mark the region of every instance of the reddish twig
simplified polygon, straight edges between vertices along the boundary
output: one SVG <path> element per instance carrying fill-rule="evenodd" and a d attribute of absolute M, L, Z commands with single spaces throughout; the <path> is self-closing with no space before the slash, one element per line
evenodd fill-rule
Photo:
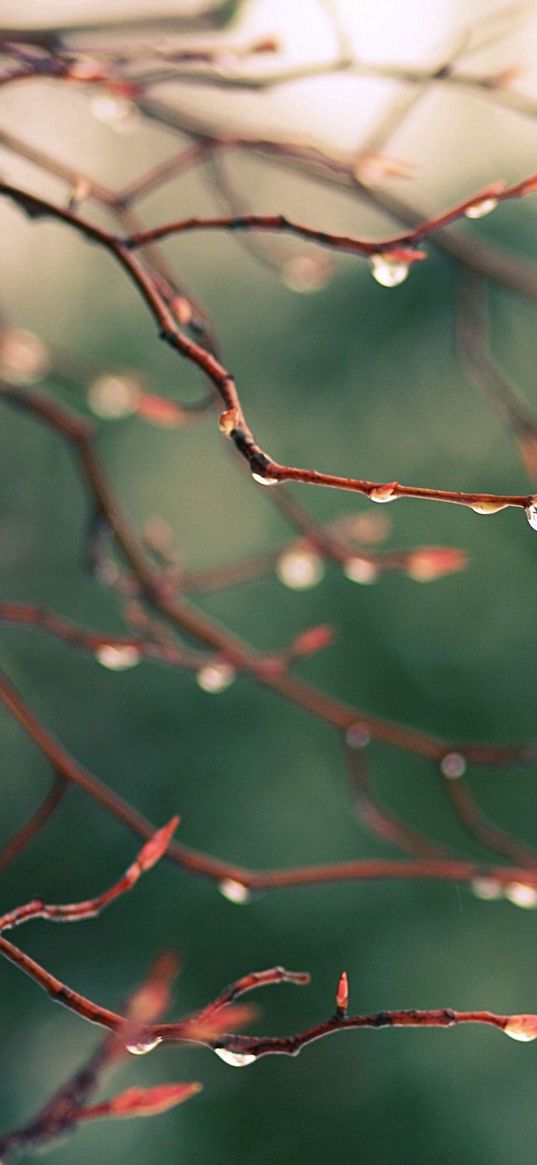
<path fill-rule="evenodd" d="M 6 869 L 20 852 L 33 840 L 58 807 L 65 794 L 67 787 L 65 780 L 59 775 L 37 810 L 4 845 L 0 851 L 0 871 Z"/>

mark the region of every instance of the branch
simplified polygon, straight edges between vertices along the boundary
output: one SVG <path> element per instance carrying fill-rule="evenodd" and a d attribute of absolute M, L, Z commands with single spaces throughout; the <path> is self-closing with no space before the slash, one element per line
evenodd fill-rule
<path fill-rule="evenodd" d="M 32 218 L 53 217 L 71 226 L 89 240 L 96 242 L 113 255 L 129 275 L 159 326 L 161 336 L 171 347 L 191 361 L 208 377 L 222 398 L 225 410 L 220 419 L 220 430 L 234 442 L 235 447 L 248 463 L 254 479 L 264 485 L 293 481 L 356 492 L 367 496 L 370 500 L 384 503 L 404 497 L 463 505 L 485 514 L 492 514 L 508 507 L 525 508 L 530 524 L 537 523 L 537 511 L 534 495 L 499 495 L 480 493 L 468 493 L 404 486 L 397 482 L 374 482 L 342 477 L 313 470 L 282 465 L 271 459 L 257 443 L 247 424 L 233 378 L 213 354 L 182 333 L 173 314 L 160 293 L 154 280 L 122 241 L 71 212 L 9 184 L 0 183 L 0 194 L 10 198 Z"/>

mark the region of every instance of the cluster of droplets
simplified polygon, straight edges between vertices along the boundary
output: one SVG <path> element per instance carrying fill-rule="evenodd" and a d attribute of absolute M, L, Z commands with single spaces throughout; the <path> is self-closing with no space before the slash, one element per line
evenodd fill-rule
<path fill-rule="evenodd" d="M 519 908 L 528 910 L 537 908 L 537 887 L 521 882 L 502 883 L 492 877 L 486 875 L 472 879 L 471 888 L 474 896 L 483 901 L 507 900 Z"/>

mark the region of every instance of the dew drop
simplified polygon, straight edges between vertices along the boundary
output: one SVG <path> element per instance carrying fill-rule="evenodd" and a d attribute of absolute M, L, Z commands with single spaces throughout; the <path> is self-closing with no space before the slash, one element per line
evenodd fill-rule
<path fill-rule="evenodd" d="M 343 572 L 346 578 L 356 583 L 367 585 L 375 582 L 378 577 L 378 570 L 374 563 L 358 556 L 355 556 L 348 559 L 343 566 Z"/>
<path fill-rule="evenodd" d="M 278 480 L 269 476 L 264 476 L 256 472 L 252 471 L 252 478 L 259 484 L 263 486 L 274 486 L 278 485 Z"/>
<path fill-rule="evenodd" d="M 32 332 L 24 329 L 6 329 L 0 335 L 0 372 L 9 383 L 24 385 L 34 384 L 45 376 L 50 366 L 50 355 L 46 346 L 40 338 Z"/>
<path fill-rule="evenodd" d="M 324 575 L 324 566 L 322 558 L 315 552 L 303 549 L 294 548 L 281 555 L 276 566 L 276 572 L 279 579 L 284 585 L 292 589 L 303 590 L 311 588 L 318 584 Z"/>
<path fill-rule="evenodd" d="M 537 530 L 537 502 L 532 502 L 525 510 L 527 520 L 529 524 L 532 529 Z"/>
<path fill-rule="evenodd" d="M 251 894 L 248 888 L 240 882 L 231 878 L 226 878 L 218 883 L 218 888 L 223 897 L 234 904 L 241 905 L 248 903 L 251 898 Z"/>
<path fill-rule="evenodd" d="M 96 415 L 105 419 L 119 419 L 133 413 L 136 409 L 141 389 L 140 384 L 136 378 L 129 374 L 121 375 L 105 374 L 93 381 L 89 387 L 87 395 L 88 404 Z"/>
<path fill-rule="evenodd" d="M 372 275 L 376 282 L 385 287 L 390 288 L 397 286 L 404 282 L 408 276 L 410 268 L 409 264 L 397 259 L 388 257 L 381 253 L 371 255 L 370 266 Z"/>
<path fill-rule="evenodd" d="M 470 885 L 473 893 L 476 897 L 484 901 L 491 901 L 503 898 L 504 894 L 502 885 L 493 878 L 483 877 L 478 877 L 473 879 Z"/>
<path fill-rule="evenodd" d="M 117 671 L 126 670 L 135 666 L 139 663 L 141 656 L 139 649 L 133 645 L 125 644 L 119 645 L 105 644 L 95 652 L 95 657 L 102 666 L 110 670 Z"/>
<path fill-rule="evenodd" d="M 491 213 L 498 205 L 498 199 L 490 197 L 492 198 L 486 198 L 468 207 L 465 212 L 466 217 L 473 220 L 482 218 Z"/>
<path fill-rule="evenodd" d="M 483 501 L 471 505 L 471 509 L 478 514 L 487 515 L 496 513 L 508 507 L 505 503 L 501 503 L 489 501 Z"/>
<path fill-rule="evenodd" d="M 158 1037 L 150 1040 L 141 1040 L 134 1044 L 127 1044 L 126 1048 L 128 1052 L 134 1055 L 144 1055 L 155 1049 L 162 1041 L 162 1037 Z"/>
<path fill-rule="evenodd" d="M 528 1042 L 537 1039 L 537 1015 L 525 1014 L 510 1016 L 504 1030 L 505 1034 L 518 1041 L 523 1042 Z"/>
<path fill-rule="evenodd" d="M 537 888 L 525 883 L 513 882 L 507 884 L 504 889 L 504 897 L 513 904 L 524 909 L 535 909 L 537 906 Z"/>
<path fill-rule="evenodd" d="M 463 755 L 457 752 L 452 752 L 445 755 L 440 762 L 440 768 L 443 776 L 449 779 L 456 779 L 462 777 L 466 770 L 466 761 Z"/>
<path fill-rule="evenodd" d="M 360 724 L 353 725 L 347 730 L 345 739 L 347 744 L 352 748 L 357 749 L 363 749 L 370 743 L 371 737 L 369 732 L 366 727 Z"/>
<path fill-rule="evenodd" d="M 387 503 L 396 499 L 395 491 L 398 483 L 393 482 L 380 485 L 371 489 L 368 496 L 371 501 L 379 503 Z"/>
<path fill-rule="evenodd" d="M 327 285 L 334 273 L 335 265 L 333 260 L 327 256 L 315 256 L 303 255 L 293 257 L 285 262 L 281 268 L 281 277 L 283 282 L 290 290 L 300 294 L 309 294 L 314 293 Z"/>
<path fill-rule="evenodd" d="M 226 1063 L 230 1065 L 238 1068 L 247 1066 L 256 1060 L 256 1056 L 252 1054 L 241 1053 L 237 1053 L 224 1048 L 215 1048 L 214 1051 L 217 1056 Z"/>
<path fill-rule="evenodd" d="M 91 109 L 95 118 L 120 133 L 129 133 L 135 128 L 139 121 L 137 109 L 133 102 L 122 96 L 110 94 L 100 94 L 92 100 Z"/>
<path fill-rule="evenodd" d="M 213 694 L 219 693 L 227 689 L 233 682 L 236 676 L 236 670 L 229 664 L 224 662 L 209 663 L 200 668 L 196 675 L 196 679 L 199 687 L 205 692 Z"/>
<path fill-rule="evenodd" d="M 240 419 L 238 409 L 233 407 L 222 412 L 219 418 L 219 429 L 225 436 L 230 437 L 235 429 L 237 428 Z"/>

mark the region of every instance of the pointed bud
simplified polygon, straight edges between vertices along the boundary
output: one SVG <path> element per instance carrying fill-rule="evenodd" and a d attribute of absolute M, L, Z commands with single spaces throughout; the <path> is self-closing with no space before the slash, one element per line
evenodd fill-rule
<path fill-rule="evenodd" d="M 161 1084 L 149 1088 L 133 1087 L 107 1101 L 92 1107 L 80 1109 L 77 1115 L 77 1120 L 87 1120 L 102 1117 L 127 1118 L 128 1117 L 157 1115 L 187 1100 L 201 1090 L 202 1085 L 195 1082 L 184 1084 Z"/>
<path fill-rule="evenodd" d="M 416 581 L 425 582 L 434 580 L 450 573 L 465 569 L 469 557 L 462 551 L 453 548 L 427 547 L 421 547 L 408 555 L 406 567 L 409 577 Z"/>
<path fill-rule="evenodd" d="M 346 973 L 344 970 L 341 974 L 338 984 L 336 996 L 336 1013 L 339 1018 L 344 1018 L 347 1012 L 349 999 L 349 991 L 348 978 Z"/>
<path fill-rule="evenodd" d="M 179 817 L 175 816 L 163 827 L 157 831 L 146 843 L 142 848 L 134 864 L 141 871 L 146 871 L 154 866 L 164 854 L 179 823 Z"/>

